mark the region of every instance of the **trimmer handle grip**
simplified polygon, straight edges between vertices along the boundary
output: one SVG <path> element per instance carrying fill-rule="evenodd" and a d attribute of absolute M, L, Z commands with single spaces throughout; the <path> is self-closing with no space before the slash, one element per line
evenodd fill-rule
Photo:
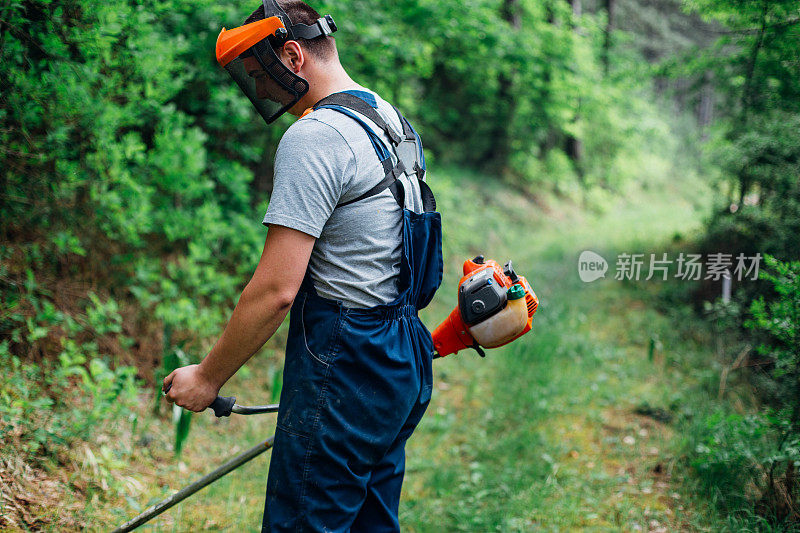
<path fill-rule="evenodd" d="M 233 397 L 218 396 L 211 404 L 208 408 L 213 410 L 216 417 L 227 417 L 231 414 L 237 398 Z"/>
<path fill-rule="evenodd" d="M 208 408 L 213 410 L 216 417 L 229 417 L 236 402 L 236 397 L 231 397 L 217 396 L 215 400 L 210 404 Z M 171 382 L 164 391 L 164 394 L 168 393 L 171 388 Z"/>

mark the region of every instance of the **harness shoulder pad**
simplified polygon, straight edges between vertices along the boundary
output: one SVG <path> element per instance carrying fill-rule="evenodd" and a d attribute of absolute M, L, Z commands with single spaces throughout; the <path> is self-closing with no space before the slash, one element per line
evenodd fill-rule
<path fill-rule="evenodd" d="M 409 172 L 415 171 L 419 161 L 419 148 L 415 138 L 410 139 L 406 138 L 396 147 L 397 156 L 404 166 Z"/>

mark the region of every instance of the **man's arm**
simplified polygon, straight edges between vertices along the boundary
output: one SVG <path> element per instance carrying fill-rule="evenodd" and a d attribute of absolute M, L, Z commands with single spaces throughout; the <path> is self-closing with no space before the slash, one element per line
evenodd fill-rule
<path fill-rule="evenodd" d="M 229 321 L 217 343 L 199 365 L 191 365 L 177 369 L 164 379 L 163 389 L 171 386 L 166 398 L 180 406 L 193 411 L 202 411 L 212 403 L 222 386 L 274 333 L 283 321 L 290 308 L 302 282 L 315 241 L 315 237 L 283 226 L 270 225 L 261 258 L 251 279 L 244 289 Z"/>

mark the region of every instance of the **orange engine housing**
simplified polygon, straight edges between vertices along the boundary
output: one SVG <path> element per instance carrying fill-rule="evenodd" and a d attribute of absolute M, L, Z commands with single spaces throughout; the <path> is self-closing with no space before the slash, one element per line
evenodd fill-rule
<path fill-rule="evenodd" d="M 463 276 L 459 282 L 459 288 L 471 277 L 482 270 L 491 269 L 493 277 L 500 286 L 508 288 L 515 284 L 519 284 L 525 289 L 525 297 L 528 313 L 528 320 L 523 330 L 515 337 L 503 344 L 510 342 L 523 335 L 532 329 L 532 318 L 538 308 L 538 299 L 525 277 L 517 275 L 517 282 L 504 272 L 504 268 L 495 261 L 490 259 L 480 262 L 483 256 L 479 256 L 472 260 L 466 260 L 463 265 Z M 475 348 L 477 344 L 463 319 L 459 304 L 457 305 L 449 315 L 434 331 L 432 335 L 436 353 L 440 358 L 466 348 Z"/>

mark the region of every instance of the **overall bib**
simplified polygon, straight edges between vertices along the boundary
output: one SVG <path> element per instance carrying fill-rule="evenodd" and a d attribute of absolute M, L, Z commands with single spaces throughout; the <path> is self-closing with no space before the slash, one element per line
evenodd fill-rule
<path fill-rule="evenodd" d="M 362 95 L 370 94 L 356 91 L 335 93 L 313 107 L 329 107 L 349 115 L 365 128 L 387 173 L 382 181 L 350 204 L 390 188 L 402 209 L 402 249 L 397 298 L 391 303 L 364 309 L 344 307 L 341 302 L 317 295 L 308 271 L 291 309 L 289 330 L 275 440 L 270 463 L 262 531 L 367 531 L 372 532 L 399 531 L 398 508 L 405 463 L 405 443 L 423 416 L 431 397 L 433 344 L 431 335 L 416 312 L 428 305 L 442 280 L 441 223 L 431 191 L 421 178 L 419 137 L 398 111 L 404 132 L 402 137 L 391 129 Z M 397 161 L 395 165 L 386 145 L 358 116 L 367 116 L 389 136 Z M 423 202 L 417 211 L 406 206 L 419 203 L 420 196 Z"/>

